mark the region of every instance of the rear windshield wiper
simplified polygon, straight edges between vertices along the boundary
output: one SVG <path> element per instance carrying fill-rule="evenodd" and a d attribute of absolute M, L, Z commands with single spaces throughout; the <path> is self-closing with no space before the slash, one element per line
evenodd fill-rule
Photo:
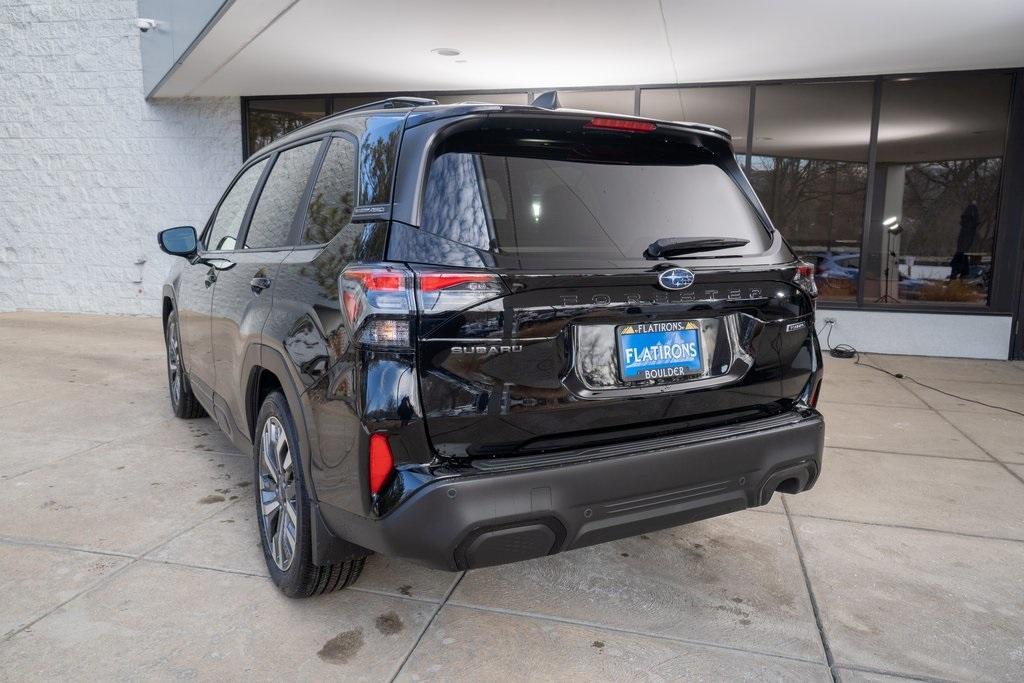
<path fill-rule="evenodd" d="M 739 238 L 700 237 L 692 237 L 688 238 L 665 238 L 657 240 L 649 245 L 643 254 L 648 259 L 669 258 L 680 255 L 740 247 L 748 245 L 750 240 Z"/>

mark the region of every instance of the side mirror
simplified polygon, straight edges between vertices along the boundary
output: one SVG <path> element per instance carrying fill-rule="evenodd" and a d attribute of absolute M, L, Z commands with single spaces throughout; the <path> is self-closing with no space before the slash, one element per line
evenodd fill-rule
<path fill-rule="evenodd" d="M 198 250 L 198 242 L 195 228 L 191 226 L 181 226 L 163 230 L 158 233 L 158 242 L 161 250 L 170 255 L 188 258 L 194 256 Z"/>

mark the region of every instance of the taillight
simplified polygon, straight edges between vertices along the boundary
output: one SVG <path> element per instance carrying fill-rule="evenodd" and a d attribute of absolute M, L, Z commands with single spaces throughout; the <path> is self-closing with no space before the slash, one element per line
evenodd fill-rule
<path fill-rule="evenodd" d="M 411 345 L 411 322 L 418 306 L 421 313 L 435 315 L 441 313 L 456 312 L 505 295 L 507 291 L 498 275 L 484 271 L 459 271 L 418 268 L 415 273 L 399 264 L 364 264 L 347 267 L 339 278 L 339 290 L 343 312 L 352 340 L 365 346 L 402 349 Z"/>
<path fill-rule="evenodd" d="M 629 119 L 623 119 L 604 117 L 596 117 L 583 126 L 586 128 L 593 128 L 613 130 L 628 132 L 653 132 L 656 128 L 656 124 L 646 121 L 641 121 Z"/>
<path fill-rule="evenodd" d="M 415 311 L 412 295 L 412 273 L 399 265 L 355 265 L 347 268 L 339 276 L 339 289 L 342 307 L 351 337 L 355 342 L 369 346 L 407 348 L 410 344 L 410 316 Z"/>
<path fill-rule="evenodd" d="M 370 436 L 369 445 L 369 488 L 372 495 L 378 494 L 388 480 L 394 468 L 394 459 L 386 435 L 382 433 L 375 433 Z"/>
<path fill-rule="evenodd" d="M 810 297 L 815 298 L 818 296 L 818 292 L 815 280 L 815 265 L 802 261 L 797 264 L 794 280 L 795 284 L 806 292 Z"/>
<path fill-rule="evenodd" d="M 417 270 L 416 275 L 417 302 L 421 313 L 430 314 L 459 311 L 498 297 L 504 296 L 507 292 L 499 276 L 489 272 Z"/>

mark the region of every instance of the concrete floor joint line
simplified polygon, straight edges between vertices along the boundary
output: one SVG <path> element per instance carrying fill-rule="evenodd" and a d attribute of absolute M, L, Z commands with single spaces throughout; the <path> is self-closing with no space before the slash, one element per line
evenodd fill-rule
<path fill-rule="evenodd" d="M 797 533 L 787 502 L 783 496 L 782 502 L 793 540 L 817 628 L 826 659 L 827 664 L 834 682 L 838 683 L 841 678 L 838 674 L 826 631 L 824 627 L 819 608 Z"/>

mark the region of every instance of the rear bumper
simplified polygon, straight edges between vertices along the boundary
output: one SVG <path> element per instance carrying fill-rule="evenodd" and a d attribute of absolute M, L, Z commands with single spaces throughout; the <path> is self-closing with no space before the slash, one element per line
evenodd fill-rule
<path fill-rule="evenodd" d="M 326 506 L 319 509 L 333 533 L 366 548 L 389 555 L 412 559 L 433 567 L 454 570 L 512 562 L 671 527 L 767 503 L 776 488 L 793 493 L 811 488 L 820 472 L 825 428 L 820 413 L 810 411 L 684 437 L 631 444 L 627 453 L 595 449 L 568 459 L 546 458 L 544 466 L 502 470 L 438 480 L 423 487 L 386 516 L 375 521 Z"/>

